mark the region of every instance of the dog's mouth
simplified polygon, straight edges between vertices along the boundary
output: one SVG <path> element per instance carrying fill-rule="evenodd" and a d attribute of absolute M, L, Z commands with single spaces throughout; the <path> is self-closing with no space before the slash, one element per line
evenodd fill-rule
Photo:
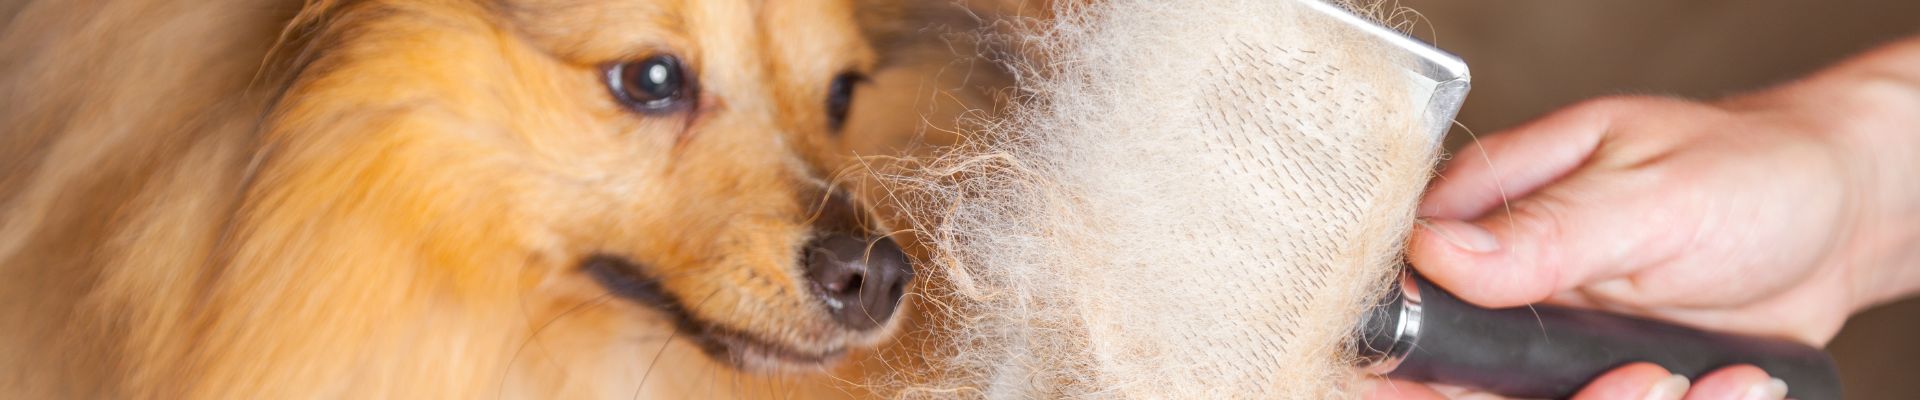
<path fill-rule="evenodd" d="M 845 347 L 836 347 L 820 352 L 804 351 L 736 329 L 701 319 L 691 314 L 684 303 L 677 297 L 663 290 L 658 280 L 644 274 L 638 266 L 622 257 L 606 255 L 594 255 L 583 261 L 582 266 L 589 275 L 616 295 L 660 311 L 672 321 L 676 330 L 674 336 L 693 344 L 711 358 L 729 364 L 736 369 L 751 372 L 800 371 L 821 370 L 839 360 L 845 353 Z"/>

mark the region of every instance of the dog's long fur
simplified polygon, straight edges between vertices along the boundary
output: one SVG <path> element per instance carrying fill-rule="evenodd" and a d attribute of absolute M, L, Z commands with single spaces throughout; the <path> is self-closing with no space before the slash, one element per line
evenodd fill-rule
<path fill-rule="evenodd" d="M 874 72 L 891 43 L 877 38 L 850 1 L 454 0 L 45 0 L 0 3 L 0 260 L 0 398 L 471 398 L 514 397 L 565 398 L 794 393 L 847 394 L 832 386 L 736 372 L 699 350 L 658 310 L 613 295 L 579 270 L 583 258 L 625 259 L 654 279 L 693 316 L 809 350 L 872 345 L 879 337 L 835 333 L 799 287 L 794 257 L 836 172 L 851 164 L 848 139 L 829 131 L 817 109 L 828 79 L 844 68 Z M 709 93 L 692 114 L 639 117 L 611 101 L 596 66 L 661 50 L 681 51 Z M 856 113 L 889 112 L 863 103 Z"/>

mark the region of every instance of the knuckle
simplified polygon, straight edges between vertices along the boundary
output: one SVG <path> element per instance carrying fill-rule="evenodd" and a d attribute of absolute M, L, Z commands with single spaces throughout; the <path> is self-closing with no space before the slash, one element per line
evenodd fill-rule
<path fill-rule="evenodd" d="M 1593 98 L 1581 101 L 1567 108 L 1572 112 L 1584 115 L 1605 117 L 1617 115 L 1647 106 L 1649 103 L 1660 101 L 1655 98 L 1644 96 L 1616 95 Z"/>
<path fill-rule="evenodd" d="M 1550 270 L 1564 264 L 1563 249 L 1572 243 L 1563 243 L 1565 222 L 1569 211 L 1567 202 L 1550 193 L 1540 193 L 1522 203 L 1515 206 L 1509 220 L 1514 226 L 1515 234 L 1524 236 L 1525 241 L 1532 244 L 1526 250 L 1524 262 L 1534 263 L 1533 267 Z"/>
<path fill-rule="evenodd" d="M 1567 108 L 1568 112 L 1579 118 L 1608 121 L 1630 122 L 1635 120 L 1679 113 L 1695 113 L 1718 109 L 1711 106 L 1679 98 L 1643 95 L 1613 95 L 1584 100 Z"/>

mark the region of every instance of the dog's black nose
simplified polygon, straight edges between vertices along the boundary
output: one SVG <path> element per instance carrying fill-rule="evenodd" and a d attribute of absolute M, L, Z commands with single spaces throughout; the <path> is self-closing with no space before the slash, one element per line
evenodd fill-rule
<path fill-rule="evenodd" d="M 843 234 L 829 234 L 812 242 L 806 249 L 805 263 L 807 276 L 815 285 L 835 320 L 851 329 L 862 330 L 870 329 L 883 325 L 893 314 L 914 274 L 913 268 L 903 251 L 892 239 L 884 237 L 873 240 Z"/>

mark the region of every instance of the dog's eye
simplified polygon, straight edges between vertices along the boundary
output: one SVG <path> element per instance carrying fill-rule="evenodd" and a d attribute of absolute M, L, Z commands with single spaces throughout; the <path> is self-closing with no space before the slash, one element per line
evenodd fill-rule
<path fill-rule="evenodd" d="M 688 104 L 687 100 L 693 98 L 693 86 L 680 60 L 673 55 L 656 55 L 638 61 L 613 64 L 606 68 L 605 72 L 607 84 L 614 97 L 628 107 L 642 112 L 657 113 L 676 111 Z"/>
<path fill-rule="evenodd" d="M 844 72 L 834 78 L 830 85 L 826 102 L 829 127 L 833 132 L 838 132 L 844 123 L 850 108 L 854 90 L 857 85 L 866 81 L 866 76 L 856 72 Z"/>

